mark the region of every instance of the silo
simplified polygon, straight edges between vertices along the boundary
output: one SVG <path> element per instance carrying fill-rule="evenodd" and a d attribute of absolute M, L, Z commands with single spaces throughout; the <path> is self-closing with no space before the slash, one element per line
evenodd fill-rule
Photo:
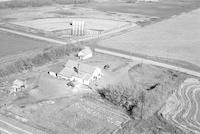
<path fill-rule="evenodd" d="M 85 33 L 85 22 L 83 21 L 72 21 L 72 30 L 71 34 L 74 36 L 83 36 Z"/>

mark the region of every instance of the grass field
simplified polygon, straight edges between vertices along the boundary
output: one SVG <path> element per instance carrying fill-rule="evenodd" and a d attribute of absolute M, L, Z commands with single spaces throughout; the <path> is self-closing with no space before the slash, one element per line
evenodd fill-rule
<path fill-rule="evenodd" d="M 198 35 L 200 35 L 199 25 L 199 21 L 200 13 L 199 9 L 189 13 L 180 15 L 167 20 L 138 29 L 109 39 L 104 40 L 99 42 L 98 45 L 109 48 L 126 51 L 132 53 L 141 54 L 149 56 L 162 57 L 167 59 L 168 58 L 186 61 L 195 65 L 200 65 L 199 55 L 200 49 L 199 45 L 200 41 Z"/>
<path fill-rule="evenodd" d="M 37 49 L 41 49 L 47 47 L 51 45 L 53 45 L 53 44 L 45 42 L 32 39 L 16 35 L 8 33 L 7 33 L 0 31 L 0 58 L 4 57 L 5 56 L 17 54 L 21 53 L 25 51 Z"/>

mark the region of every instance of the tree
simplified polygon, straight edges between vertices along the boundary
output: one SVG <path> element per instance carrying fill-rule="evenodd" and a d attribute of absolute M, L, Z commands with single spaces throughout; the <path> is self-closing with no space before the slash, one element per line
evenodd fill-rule
<path fill-rule="evenodd" d="M 142 91 L 139 96 L 139 99 L 141 103 L 141 109 L 140 118 L 143 119 L 143 110 L 145 103 L 145 93 L 146 92 Z"/>

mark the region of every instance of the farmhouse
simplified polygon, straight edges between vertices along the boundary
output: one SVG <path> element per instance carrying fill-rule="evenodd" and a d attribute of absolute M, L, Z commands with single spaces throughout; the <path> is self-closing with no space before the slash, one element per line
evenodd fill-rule
<path fill-rule="evenodd" d="M 90 58 L 93 56 L 92 50 L 88 47 L 86 47 L 78 53 L 78 57 L 83 60 Z"/>
<path fill-rule="evenodd" d="M 12 88 L 10 90 L 11 95 L 13 93 L 15 93 L 20 91 L 24 88 L 26 88 L 26 81 L 24 81 L 16 79 L 13 83 Z"/>
<path fill-rule="evenodd" d="M 66 64 L 64 69 L 58 74 L 58 78 L 59 77 L 63 79 L 72 81 L 76 81 L 82 84 L 88 85 L 92 82 L 101 78 L 103 74 L 100 68 L 88 65 L 89 64 L 85 64 L 77 61 L 69 60 Z"/>

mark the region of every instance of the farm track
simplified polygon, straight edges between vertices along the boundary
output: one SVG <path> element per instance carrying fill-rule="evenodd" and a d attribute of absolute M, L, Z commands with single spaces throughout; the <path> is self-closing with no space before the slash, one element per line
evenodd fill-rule
<path fill-rule="evenodd" d="M 178 104 L 175 109 L 177 110 L 170 111 L 167 115 L 164 116 L 168 119 L 166 120 L 168 120 L 177 126 L 181 128 L 190 133 L 200 134 L 200 123 L 198 120 L 200 113 L 199 109 L 200 103 L 200 82 L 195 80 L 196 81 L 185 81 L 175 93 L 176 96 L 178 100 L 179 101 L 174 103 Z"/>

